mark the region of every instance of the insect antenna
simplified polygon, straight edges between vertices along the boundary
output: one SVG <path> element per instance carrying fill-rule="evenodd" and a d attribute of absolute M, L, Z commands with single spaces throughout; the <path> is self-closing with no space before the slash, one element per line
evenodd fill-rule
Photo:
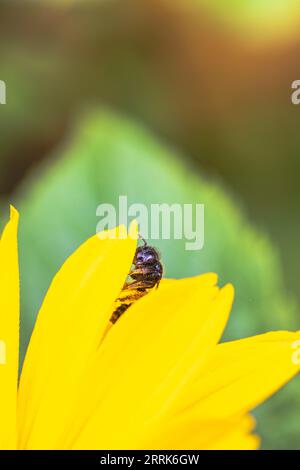
<path fill-rule="evenodd" d="M 143 244 L 144 242 L 144 247 L 147 246 L 147 241 L 139 234 L 138 233 L 138 237 L 141 241 L 142 239 Z"/>

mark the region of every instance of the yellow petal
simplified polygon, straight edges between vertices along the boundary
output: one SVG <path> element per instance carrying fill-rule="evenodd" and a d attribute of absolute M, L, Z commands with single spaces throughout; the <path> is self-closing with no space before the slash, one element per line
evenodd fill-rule
<path fill-rule="evenodd" d="M 16 448 L 16 417 L 17 395 L 18 362 L 19 342 L 19 278 L 17 238 L 18 222 L 19 217 L 17 211 L 11 206 L 10 220 L 3 232 L 0 243 L 0 420 L 1 424 L 0 429 L 0 449 L 9 449 Z"/>
<path fill-rule="evenodd" d="M 190 403 L 186 407 L 184 413 L 202 419 L 227 418 L 233 415 L 245 413 L 258 405 L 275 392 L 294 376 L 300 369 L 300 333 L 274 332 L 242 340 L 225 343 L 218 345 L 214 355 L 208 363 L 206 369 L 194 385 L 194 390 L 186 400 Z"/>
<path fill-rule="evenodd" d="M 200 421 L 196 419 L 186 420 L 184 416 L 176 416 L 162 424 L 153 431 L 152 435 L 142 436 L 137 448 L 150 449 L 191 450 L 230 449 L 254 449 L 258 447 L 259 443 L 259 439 L 251 433 L 255 424 L 255 420 L 250 416 L 237 417 L 229 420 L 206 420 Z"/>
<path fill-rule="evenodd" d="M 208 286 L 208 276 L 201 276 L 188 282 L 184 280 L 163 283 L 159 288 L 134 304 L 118 321 L 108 334 L 88 372 L 87 376 L 82 382 L 82 388 L 71 428 L 65 431 L 65 444 L 67 448 L 73 443 L 76 448 L 91 448 L 134 447 L 134 442 L 139 439 L 144 427 L 146 431 L 175 405 L 180 395 L 204 364 L 211 350 L 218 341 L 227 321 L 233 298 L 233 290 L 230 285 L 220 291 L 213 285 Z M 210 280 L 215 282 L 214 275 Z"/>
<path fill-rule="evenodd" d="M 81 375 L 89 359 L 96 351 L 111 314 L 111 308 L 123 285 L 131 266 L 137 241 L 130 237 L 124 238 L 124 227 L 119 228 L 91 238 L 85 243 L 67 260 L 53 280 L 39 313 L 26 356 L 21 378 L 19 394 L 19 419 L 20 447 L 43 448 L 52 448 L 60 432 L 66 425 L 65 420 L 81 379 Z M 100 375 L 100 371 L 94 372 Z"/>
<path fill-rule="evenodd" d="M 233 426 L 220 436 L 207 445 L 206 450 L 255 450 L 259 448 L 260 444 L 260 438 L 256 435 L 251 432 L 254 427 L 255 422 L 253 418 L 248 415 L 243 418 L 240 423 L 235 426 Z"/>

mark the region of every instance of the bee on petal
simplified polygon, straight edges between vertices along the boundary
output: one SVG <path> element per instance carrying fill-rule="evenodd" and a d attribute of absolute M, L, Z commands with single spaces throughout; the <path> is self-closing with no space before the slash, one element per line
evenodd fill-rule
<path fill-rule="evenodd" d="M 142 297 L 155 287 L 158 287 L 163 275 L 163 268 L 160 259 L 160 255 L 156 248 L 149 246 L 145 240 L 140 237 L 143 242 L 143 246 L 138 247 L 136 250 L 133 262 L 133 266 L 128 275 L 130 279 L 125 283 L 119 297 L 118 298 L 115 303 L 115 308 L 110 320 L 114 324 L 118 319 L 134 302 Z"/>

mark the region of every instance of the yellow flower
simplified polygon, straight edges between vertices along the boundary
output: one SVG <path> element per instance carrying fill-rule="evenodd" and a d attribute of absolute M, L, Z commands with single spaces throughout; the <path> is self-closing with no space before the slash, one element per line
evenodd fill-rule
<path fill-rule="evenodd" d="M 87 241 L 68 259 L 54 278 L 39 313 L 26 356 L 19 386 L 17 391 L 19 308 L 19 283 L 17 245 L 18 214 L 12 207 L 10 220 L 3 232 L 0 247 L 0 448 L 42 449 L 252 449 L 258 446 L 259 440 L 252 432 L 254 422 L 248 413 L 290 379 L 299 369 L 296 347 L 300 338 L 300 333 L 277 332 L 233 342 L 218 344 L 227 321 L 233 299 L 233 289 L 230 284 L 221 289 L 216 286 L 216 274 L 208 274 L 188 279 L 163 281 L 159 288 L 138 301 L 107 331 L 113 303 L 121 289 L 132 262 L 137 242 L 132 237 L 116 238 L 118 229 L 107 232 L 105 237 L 94 236 Z"/>

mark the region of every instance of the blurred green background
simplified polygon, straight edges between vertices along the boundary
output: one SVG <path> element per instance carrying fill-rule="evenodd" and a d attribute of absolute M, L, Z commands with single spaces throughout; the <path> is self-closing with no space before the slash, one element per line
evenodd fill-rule
<path fill-rule="evenodd" d="M 300 108 L 291 104 L 291 82 L 300 78 L 298 54 L 300 17 L 300 3 L 295 0 L 106 0 L 0 1 L 0 77 L 7 85 L 7 105 L 0 105 L 0 187 L 3 222 L 7 214 L 7 202 L 13 202 L 21 212 L 20 242 L 21 260 L 22 321 L 21 328 L 23 355 L 40 304 L 51 278 L 68 254 L 96 229 L 96 206 L 102 202 L 116 203 L 120 194 L 127 194 L 130 202 L 182 202 L 205 202 L 205 246 L 201 252 L 185 252 L 183 240 L 158 242 L 168 275 L 179 277 L 207 271 L 218 271 L 221 283 L 232 281 L 236 289 L 236 300 L 225 338 L 232 339 L 279 328 L 290 329 L 299 328 L 300 322 L 298 277 L 300 225 L 298 218 L 300 206 L 300 138 L 298 134 Z M 300 381 L 299 377 L 257 411 L 258 427 L 265 448 L 300 448 Z"/>

